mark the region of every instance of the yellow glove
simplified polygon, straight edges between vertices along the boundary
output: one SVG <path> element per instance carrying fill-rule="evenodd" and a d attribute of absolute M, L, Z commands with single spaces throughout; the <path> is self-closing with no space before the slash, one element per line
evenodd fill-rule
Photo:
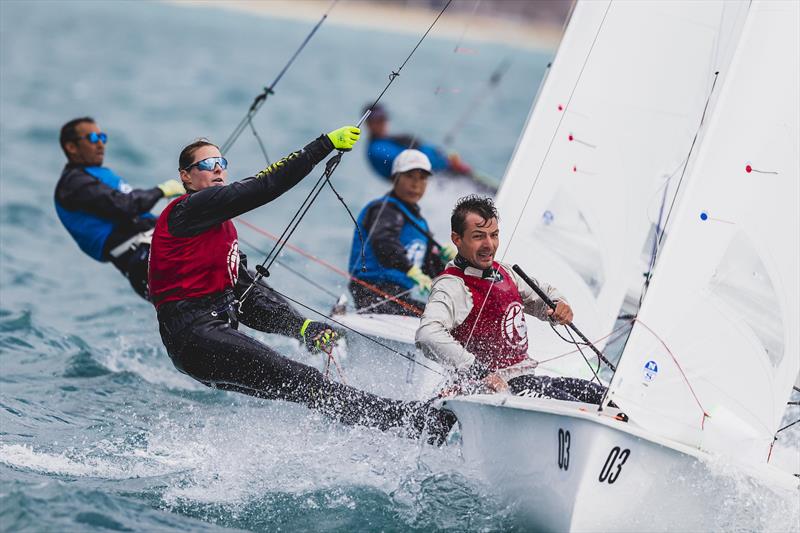
<path fill-rule="evenodd" d="M 328 352 L 336 343 L 339 337 L 336 331 L 330 328 L 327 324 L 306 319 L 300 331 L 300 335 L 307 349 L 313 353 L 324 351 Z"/>
<path fill-rule="evenodd" d="M 451 243 L 439 249 L 439 254 L 442 259 L 446 262 L 452 261 L 457 255 L 457 250 Z"/>
<path fill-rule="evenodd" d="M 406 275 L 414 281 L 421 295 L 425 296 L 430 293 L 432 284 L 432 279 L 427 275 L 423 273 L 419 267 L 415 265 L 407 271 Z"/>
<path fill-rule="evenodd" d="M 157 186 L 162 192 L 165 198 L 169 198 L 173 197 L 180 196 L 186 193 L 186 192 L 182 183 L 183 182 L 173 179 L 165 181 Z"/>
<path fill-rule="evenodd" d="M 326 134 L 333 144 L 335 149 L 342 151 L 350 151 L 358 140 L 360 135 L 360 129 L 354 126 L 346 126 Z"/>

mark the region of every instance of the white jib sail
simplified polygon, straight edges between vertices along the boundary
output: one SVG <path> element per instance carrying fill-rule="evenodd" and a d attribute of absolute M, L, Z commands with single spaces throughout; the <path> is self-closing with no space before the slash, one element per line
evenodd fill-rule
<path fill-rule="evenodd" d="M 749 11 L 741 39 L 697 157 L 669 225 L 667 239 L 658 260 L 655 275 L 611 386 L 611 398 L 637 423 L 658 434 L 744 461 L 765 462 L 800 366 L 798 327 L 800 320 L 800 106 L 800 2 L 755 2 Z"/>
<path fill-rule="evenodd" d="M 738 40 L 747 7 L 747 2 L 623 2 L 594 1 L 577 4 L 548 76 L 522 134 L 496 200 L 501 218 L 501 260 L 519 264 L 532 276 L 552 284 L 566 296 L 575 311 L 576 323 L 589 338 L 596 339 L 610 333 L 629 286 L 642 281 L 642 251 L 657 219 L 665 180 L 680 169 L 695 135 L 717 70 L 726 70 Z M 541 360 L 570 350 L 571 346 L 558 339 L 543 322 L 528 320 L 533 357 Z M 580 357 L 568 359 L 574 364 L 584 365 Z"/>

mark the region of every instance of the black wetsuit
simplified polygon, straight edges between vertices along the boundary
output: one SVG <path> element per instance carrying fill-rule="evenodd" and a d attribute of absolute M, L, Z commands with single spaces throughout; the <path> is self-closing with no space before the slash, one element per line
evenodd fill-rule
<path fill-rule="evenodd" d="M 399 428 L 408 436 L 419 437 L 426 423 L 435 441 L 441 441 L 455 420 L 453 415 L 430 408 L 428 403 L 398 401 L 379 397 L 327 379 L 318 370 L 280 355 L 270 347 L 237 330 L 239 322 L 256 330 L 298 337 L 303 320 L 289 305 L 280 305 L 273 295 L 259 287 L 253 289 L 239 309 L 237 302 L 250 284 L 251 278 L 245 267 L 245 258 L 240 254 L 239 278 L 235 287 L 204 297 L 167 302 L 158 307 L 158 317 L 162 339 L 176 367 L 206 385 L 269 399 L 281 399 L 305 404 L 345 423 L 372 426 L 382 429 Z M 294 186 L 333 150 L 332 142 L 323 136 L 254 177 L 220 187 L 212 187 L 190 194 L 175 205 L 167 220 L 169 233 L 174 237 L 191 237 L 200 235 L 225 221 L 270 202 Z M 306 339 L 315 332 L 306 331 Z"/>
<path fill-rule="evenodd" d="M 369 239 L 375 254 L 382 267 L 407 272 L 412 266 L 405 249 L 400 240 L 400 234 L 407 221 L 401 210 L 391 202 L 374 204 L 367 212 L 364 219 L 365 238 Z M 422 311 L 422 303 L 408 295 L 402 294 L 406 289 L 397 284 L 386 281 L 370 282 L 373 286 L 418 310 L 415 312 L 351 280 L 349 287 L 357 309 L 371 307 L 368 312 L 412 316 L 419 316 Z M 445 263 L 438 254 L 438 250 L 429 240 L 422 268 L 423 273 L 433 278 L 444 270 Z M 402 203 L 415 216 L 420 216 L 420 207 L 416 204 Z M 402 202 L 392 191 L 388 195 Z"/>
<path fill-rule="evenodd" d="M 154 218 L 139 216 L 151 209 L 163 196 L 163 192 L 157 187 L 150 189 L 134 189 L 127 192 L 122 192 L 107 185 L 85 171 L 83 165 L 67 164 L 64 168 L 55 190 L 55 201 L 66 209 L 90 214 L 114 223 L 114 228 L 103 245 L 101 261 L 110 261 L 126 277 L 137 294 L 147 299 L 147 263 L 150 245 L 142 244 L 117 257 L 111 257 L 110 251 L 139 233 L 153 229 L 155 222 Z"/>

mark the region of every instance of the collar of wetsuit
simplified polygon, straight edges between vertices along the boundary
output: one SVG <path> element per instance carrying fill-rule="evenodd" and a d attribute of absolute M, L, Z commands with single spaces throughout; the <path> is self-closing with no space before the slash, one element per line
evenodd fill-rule
<path fill-rule="evenodd" d="M 493 279 L 496 281 L 502 280 L 502 276 L 499 271 L 492 267 L 485 269 L 480 269 L 472 266 L 463 256 L 457 255 L 453 261 L 455 266 L 463 270 L 465 274 L 486 279 Z"/>

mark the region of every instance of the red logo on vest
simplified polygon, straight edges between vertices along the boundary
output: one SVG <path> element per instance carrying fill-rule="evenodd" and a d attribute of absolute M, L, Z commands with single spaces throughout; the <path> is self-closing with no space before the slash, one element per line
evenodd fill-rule
<path fill-rule="evenodd" d="M 503 318 L 503 337 L 508 346 L 515 348 L 523 347 L 527 348 L 527 326 L 525 321 L 523 307 L 521 303 L 517 302 L 511 302 L 506 309 Z"/>
<path fill-rule="evenodd" d="M 231 281 L 231 285 L 235 286 L 238 279 L 238 272 L 240 260 L 238 243 L 238 239 L 235 239 L 231 244 L 227 256 L 228 274 Z"/>

